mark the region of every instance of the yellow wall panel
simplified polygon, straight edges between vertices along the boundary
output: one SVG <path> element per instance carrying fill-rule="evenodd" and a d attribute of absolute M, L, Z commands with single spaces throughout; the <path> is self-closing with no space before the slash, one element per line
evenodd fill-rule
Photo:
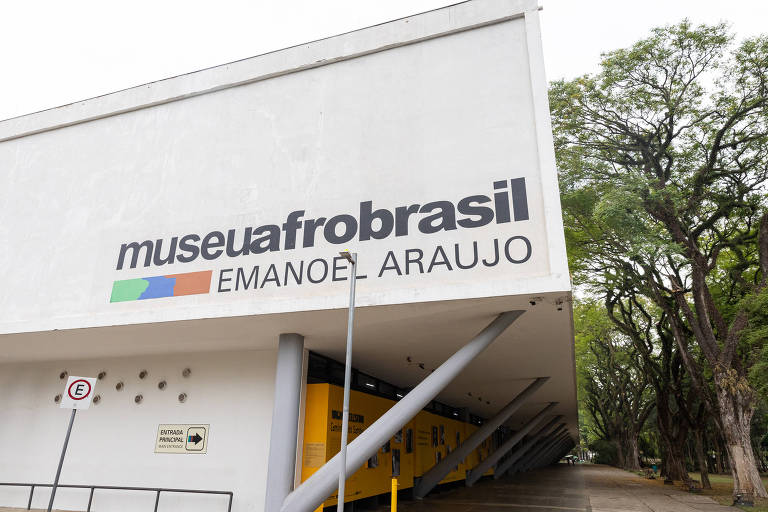
<path fill-rule="evenodd" d="M 461 421 L 421 411 L 366 463 L 348 478 L 345 488 L 345 501 L 351 501 L 390 492 L 394 460 L 399 460 L 398 486 L 400 490 L 413 487 L 415 477 L 421 476 L 465 440 L 477 427 Z M 308 384 L 307 390 L 302 469 L 302 481 L 306 480 L 324 463 L 339 452 L 341 439 L 343 388 L 329 384 Z M 352 390 L 350 397 L 349 443 L 395 404 L 392 400 Z M 466 472 L 480 462 L 480 453 L 485 458 L 490 450 L 490 440 L 486 440 L 481 447 L 473 452 L 446 476 L 442 483 L 464 480 Z M 326 507 L 336 505 L 338 496 L 334 494 L 322 505 Z"/>

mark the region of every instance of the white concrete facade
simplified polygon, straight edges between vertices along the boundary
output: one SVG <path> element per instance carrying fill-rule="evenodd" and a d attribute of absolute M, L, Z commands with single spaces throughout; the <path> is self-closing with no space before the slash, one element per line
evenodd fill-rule
<path fill-rule="evenodd" d="M 95 375 L 104 370 L 107 376 L 97 383 L 95 391 L 101 398 L 100 402 L 77 414 L 60 483 L 229 490 L 237 489 L 233 511 L 259 510 L 263 505 L 274 380 L 275 351 L 266 350 L 179 354 L 7 364 L 0 365 L 0 386 L 5 390 L 2 401 L 2 463 L 0 467 L 0 482 L 52 482 L 70 412 L 57 408 L 53 398 L 63 391 L 65 381 L 58 378 L 64 370 L 71 375 Z M 155 454 L 153 450 L 158 423 L 206 423 L 211 425 L 207 453 L 203 455 Z M 101 511 L 124 510 L 129 503 L 137 510 L 152 509 L 155 493 L 97 490 L 94 497 L 93 508 Z M 162 494 L 161 510 L 226 510 L 227 500 L 225 496 Z M 57 493 L 56 508 L 63 510 L 85 510 L 89 490 L 62 489 Z M 26 507 L 30 489 L 0 487 L 0 506 Z M 33 508 L 46 508 L 51 489 L 40 488 L 35 490 Z M 138 377 L 142 369 L 149 373 L 145 380 Z M 168 382 L 164 390 L 157 389 L 161 380 Z M 188 378 L 181 376 L 185 368 L 192 370 Z M 177 399 L 182 392 L 188 398 L 182 403 Z M 135 404 L 136 395 L 143 395 L 142 403 Z M 125 384 L 120 392 L 115 387 L 119 381 Z"/>
<path fill-rule="evenodd" d="M 0 481 L 50 482 L 68 417 L 52 400 L 63 385 L 58 373 L 85 375 L 108 372 L 97 388 L 104 400 L 78 416 L 61 483 L 199 488 L 233 490 L 235 511 L 263 510 L 278 334 L 292 331 L 306 336 L 306 348 L 343 359 L 348 270 L 337 254 L 342 249 L 357 251 L 360 259 L 355 366 L 401 387 L 414 386 L 423 376 L 405 364 L 406 355 L 437 366 L 502 310 L 527 310 L 523 317 L 438 398 L 489 417 L 536 376 L 552 377 L 537 398 L 509 421 L 519 426 L 545 402 L 553 400 L 575 434 L 576 413 L 569 281 L 535 0 L 474 0 L 408 18 L 10 120 L 0 122 L 0 258 L 3 292 L 0 296 L 0 381 L 10 392 L 0 395 L 0 408 L 11 421 L 0 422 L 0 453 L 14 463 L 0 465 Z M 115 291 L 121 281 L 211 271 L 210 286 L 203 292 L 129 301 Z M 212 425 L 207 455 L 154 454 L 153 445 L 158 423 L 202 423 Z M 164 497 L 161 510 L 214 510 L 223 497 Z M 97 510 L 123 510 L 126 504 L 155 497 L 97 490 Z M 62 491 L 56 508 L 79 508 L 87 501 L 87 491 Z M 0 506 L 25 504 L 25 491 L 0 487 Z M 467 398 L 468 389 L 487 398 L 480 403 Z M 35 504 L 42 504 L 48 493 L 37 490 Z M 166 391 L 156 389 L 161 377 L 169 382 Z M 179 404 L 177 393 L 188 392 L 189 400 Z M 183 252 L 185 236 L 196 250 Z M 137 379 L 141 368 L 150 372 L 146 381 Z M 132 401 L 138 391 L 146 398 L 140 405 Z M 193 369 L 188 380 L 180 376 L 184 367 Z M 117 379 L 125 381 L 125 390 L 115 391 Z M 165 262 L 174 243 L 174 261 Z"/>
<path fill-rule="evenodd" d="M 328 277 L 316 285 L 281 286 L 271 283 L 254 293 L 213 293 L 151 303 L 109 303 L 113 280 L 213 269 L 215 281 L 221 269 L 274 264 L 282 277 L 285 263 L 325 258 L 350 245 L 361 254 L 361 271 L 371 279 L 360 288 L 359 305 L 364 306 L 569 290 L 568 277 L 545 99 L 533 94 L 541 62 L 529 58 L 529 43 L 538 39 L 534 23 L 523 16 L 525 2 L 471 2 L 253 59 L 184 76 L 0 124 L 0 159 L 9 170 L 0 189 L 0 216 L 14 221 L 2 231 L 6 248 L 0 260 L 4 268 L 26 270 L 6 274 L 0 331 L 6 333 L 335 308 L 344 306 L 347 294 Z M 361 202 L 371 201 L 374 210 L 493 194 L 494 181 L 525 178 L 530 220 L 422 233 L 414 225 L 425 213 L 410 219 L 408 235 L 330 245 L 319 238 L 313 247 L 277 250 L 258 255 L 133 268 L 117 268 L 122 243 L 163 240 L 167 249 L 171 238 L 234 229 L 240 242 L 244 228 L 283 223 L 291 211 L 304 211 L 305 219 L 357 213 Z M 376 278 L 390 249 L 402 260 L 405 249 L 420 248 L 429 255 L 439 243 L 450 249 L 458 242 L 466 258 L 475 240 L 486 255 L 494 238 L 503 243 L 511 236 L 526 236 L 533 246 L 530 262 L 488 269 L 482 265 L 446 276 L 421 274 L 404 279 L 391 270 Z M 153 91 L 172 87 L 185 89 L 185 98 L 172 101 Z M 251 82 L 236 86 L 231 68 L 250 70 Z M 526 249 L 518 240 L 510 248 L 521 259 Z M 46 287 L 46 297 L 28 292 Z M 209 91 L 212 80 L 221 90 Z"/>

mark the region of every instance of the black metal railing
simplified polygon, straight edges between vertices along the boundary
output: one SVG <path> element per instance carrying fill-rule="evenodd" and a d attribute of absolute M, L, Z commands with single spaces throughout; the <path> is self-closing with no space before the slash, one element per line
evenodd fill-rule
<path fill-rule="evenodd" d="M 90 512 L 95 489 L 154 492 L 156 493 L 154 508 L 154 512 L 157 512 L 161 493 L 210 494 L 228 496 L 228 503 L 227 512 L 231 512 L 233 493 L 232 491 L 203 490 L 197 489 L 152 488 L 146 487 L 114 486 L 86 485 L 66 485 L 60 484 L 56 487 L 63 488 L 89 489 L 90 493 L 88 501 L 87 512 Z M 24 483 L 8 483 L 0 482 L 0 486 L 30 487 L 30 491 L 27 510 L 31 510 L 31 507 L 35 488 L 40 487 L 52 487 L 52 484 Z"/>

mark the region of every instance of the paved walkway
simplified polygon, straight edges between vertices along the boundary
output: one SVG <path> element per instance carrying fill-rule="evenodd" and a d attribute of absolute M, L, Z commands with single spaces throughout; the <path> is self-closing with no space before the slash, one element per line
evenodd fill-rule
<path fill-rule="evenodd" d="M 563 464 L 497 481 L 485 480 L 470 488 L 462 488 L 438 494 L 421 501 L 400 501 L 398 512 L 729 512 L 733 512 L 733 508 L 719 505 L 708 497 L 686 493 L 672 487 L 658 485 L 633 474 L 606 466 L 590 465 L 570 466 Z"/>

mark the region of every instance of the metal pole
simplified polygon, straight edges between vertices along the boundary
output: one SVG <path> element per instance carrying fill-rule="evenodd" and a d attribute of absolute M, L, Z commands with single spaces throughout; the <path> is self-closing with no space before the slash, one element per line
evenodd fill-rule
<path fill-rule="evenodd" d="M 345 489 L 348 433 L 350 392 L 351 384 L 351 372 L 355 297 L 356 275 L 357 253 L 348 253 L 341 253 L 347 258 L 350 263 L 351 270 L 350 279 L 350 287 L 346 349 L 345 372 L 342 421 L 340 463 L 337 508 L 337 512 L 343 512 L 345 499 Z"/>
<path fill-rule="evenodd" d="M 61 471 L 67 448 L 71 432 L 77 409 L 72 409 L 72 412 L 66 435 L 54 481 L 48 506 L 47 512 L 51 512 L 58 484 Z"/>
<path fill-rule="evenodd" d="M 391 485 L 391 503 L 390 512 L 397 512 L 398 488 L 398 482 L 397 478 L 392 478 Z"/>
<path fill-rule="evenodd" d="M 87 512 L 91 512 L 91 507 L 94 493 L 95 489 L 94 487 L 91 487 L 90 492 L 88 504 L 87 508 Z"/>

